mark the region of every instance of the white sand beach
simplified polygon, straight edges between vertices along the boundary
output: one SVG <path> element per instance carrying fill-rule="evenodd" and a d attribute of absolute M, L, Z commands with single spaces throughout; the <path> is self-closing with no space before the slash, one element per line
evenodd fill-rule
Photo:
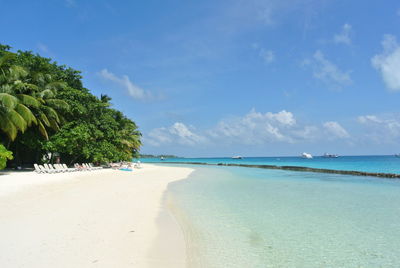
<path fill-rule="evenodd" d="M 154 267 L 185 267 L 186 256 L 184 238 L 179 226 L 163 205 L 163 194 L 170 182 L 186 178 L 193 170 L 189 168 L 167 167 L 144 164 L 142 169 L 136 169 L 132 172 L 113 170 L 90 171 L 56 174 L 36 174 L 32 172 L 19 172 L 0 176 L 0 267 Z"/>

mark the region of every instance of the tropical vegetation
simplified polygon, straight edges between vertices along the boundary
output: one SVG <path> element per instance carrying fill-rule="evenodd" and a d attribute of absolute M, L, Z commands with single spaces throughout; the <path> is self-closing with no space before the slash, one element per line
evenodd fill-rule
<path fill-rule="evenodd" d="M 103 162 L 125 160 L 129 160 L 138 155 L 141 143 L 140 139 L 141 135 L 136 124 L 119 111 L 111 107 L 111 98 L 106 95 L 95 97 L 89 90 L 83 86 L 82 77 L 80 72 L 64 65 L 60 65 L 48 58 L 42 57 L 29 51 L 10 52 L 10 46 L 0 45 L 0 136 L 1 140 L 0 159 L 11 159 L 11 154 L 6 152 L 12 152 L 14 159 L 8 163 L 15 166 L 53 160 L 55 156 L 59 156 L 63 162 L 69 163 L 78 162 Z"/>
<path fill-rule="evenodd" d="M 13 158 L 12 156 L 12 152 L 8 151 L 1 143 L 0 145 L 0 170 L 5 168 L 7 160 L 11 160 Z"/>

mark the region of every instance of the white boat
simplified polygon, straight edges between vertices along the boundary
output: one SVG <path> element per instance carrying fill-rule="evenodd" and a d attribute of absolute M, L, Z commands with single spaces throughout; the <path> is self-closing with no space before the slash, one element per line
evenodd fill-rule
<path fill-rule="evenodd" d="M 314 158 L 313 157 L 311 154 L 303 152 L 301 156 L 303 158 L 310 159 Z"/>
<path fill-rule="evenodd" d="M 244 157 L 240 156 L 234 156 L 230 158 L 234 159 L 242 159 Z"/>
<path fill-rule="evenodd" d="M 328 158 L 338 158 L 339 156 L 340 155 L 334 154 L 330 154 L 326 153 L 321 157 Z"/>
<path fill-rule="evenodd" d="M 164 160 L 164 156 L 163 158 L 161 155 L 160 160 Z"/>

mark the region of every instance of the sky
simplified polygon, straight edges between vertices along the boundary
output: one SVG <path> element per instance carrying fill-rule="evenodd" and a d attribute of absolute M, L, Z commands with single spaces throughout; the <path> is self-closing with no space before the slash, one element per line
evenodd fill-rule
<path fill-rule="evenodd" d="M 227 156 L 291 156 L 307 152 L 318 156 L 325 152 L 348 155 L 394 154 L 400 151 L 400 2 L 393 0 L 352 0 L 205 0 L 201 1 L 155 0 L 58 0 L 12 1 L 0 0 L 2 12 L 0 19 L 0 43 L 10 45 L 14 50 L 29 50 L 82 71 L 84 86 L 96 95 L 106 94 L 110 96 L 114 107 L 136 122 L 143 135 L 141 153 L 156 154 L 171 154 L 188 157 Z"/>

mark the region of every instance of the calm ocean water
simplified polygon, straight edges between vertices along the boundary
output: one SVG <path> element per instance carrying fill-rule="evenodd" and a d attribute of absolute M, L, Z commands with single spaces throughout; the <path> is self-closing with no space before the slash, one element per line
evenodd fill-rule
<path fill-rule="evenodd" d="M 170 207 L 183 229 L 187 242 L 190 267 L 382 267 L 400 267 L 400 180 L 329 174 L 238 167 L 206 166 L 193 165 L 196 170 L 188 179 L 169 184 L 167 199 Z M 400 173 L 400 159 L 390 156 L 353 156 L 334 159 L 316 158 L 310 160 L 292 157 L 268 158 L 247 158 L 240 160 L 234 160 L 227 158 L 174 159 L 174 161 L 190 161 L 214 163 L 254 163 L 284 165 L 294 165 L 324 168 L 394 173 Z"/>
<path fill-rule="evenodd" d="M 396 173 L 400 173 L 400 158 L 393 156 L 342 156 L 338 158 L 331 158 L 315 157 L 312 159 L 306 159 L 299 157 L 246 157 L 242 159 L 220 158 L 174 158 L 163 160 L 170 162 L 197 162 L 217 164 L 218 163 L 258 164 L 285 166 L 300 166 L 318 168 L 323 168 L 339 170 L 364 171 L 369 172 Z M 140 159 L 144 162 L 163 162 L 159 159 Z"/>
<path fill-rule="evenodd" d="M 196 171 L 188 179 L 170 184 L 167 199 L 173 212 L 183 228 L 187 242 L 190 267 L 384 267 L 400 267 L 400 181 L 387 179 L 326 174 L 244 168 L 240 167 L 196 167 Z"/>

